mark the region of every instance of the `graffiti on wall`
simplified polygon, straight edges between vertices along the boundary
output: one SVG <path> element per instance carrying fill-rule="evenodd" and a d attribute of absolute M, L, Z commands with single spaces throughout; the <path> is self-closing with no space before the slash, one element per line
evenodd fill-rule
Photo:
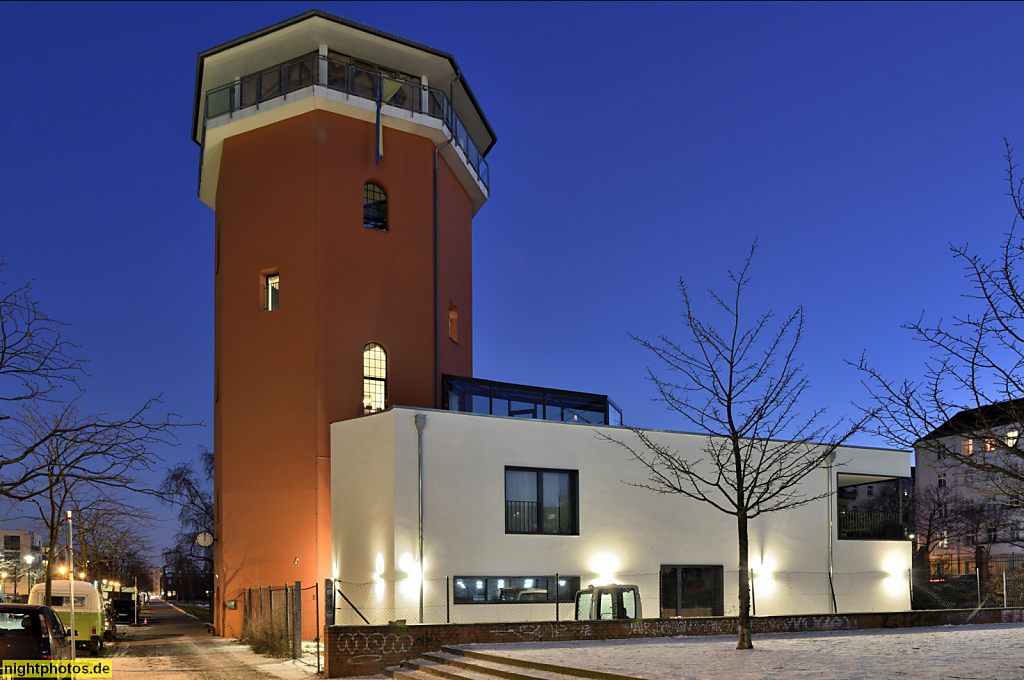
<path fill-rule="evenodd" d="M 795 616 L 752 620 L 751 625 L 752 631 L 756 633 L 777 633 L 843 630 L 853 630 L 858 627 L 847 617 L 842 615 L 824 615 L 820 616 Z"/>
<path fill-rule="evenodd" d="M 563 639 L 567 638 L 578 639 L 592 636 L 591 625 L 584 623 L 545 623 L 543 624 L 526 624 L 500 627 L 491 630 L 490 634 L 501 637 L 513 637 L 523 641 L 546 641 Z"/>
<path fill-rule="evenodd" d="M 402 654 L 409 651 L 413 646 L 413 637 L 406 634 L 364 633 L 354 632 L 339 635 L 337 642 L 338 650 L 344 655 L 348 656 L 345 663 L 358 665 L 381 662 L 385 655 L 391 655 Z"/>
<path fill-rule="evenodd" d="M 735 629 L 734 621 L 718 619 L 677 619 L 673 620 L 635 620 L 622 623 L 623 629 L 627 637 L 652 637 L 682 635 L 717 635 L 733 633 Z"/>

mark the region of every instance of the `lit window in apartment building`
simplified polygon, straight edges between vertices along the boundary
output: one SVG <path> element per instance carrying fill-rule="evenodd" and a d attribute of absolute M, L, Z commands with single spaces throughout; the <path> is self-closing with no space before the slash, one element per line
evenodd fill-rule
<path fill-rule="evenodd" d="M 965 456 L 969 456 L 973 454 L 974 450 L 974 444 L 973 440 L 969 439 L 965 439 L 963 442 L 962 454 Z"/>
<path fill-rule="evenodd" d="M 383 410 L 386 406 L 387 392 L 387 356 L 383 347 L 376 343 L 369 343 L 364 348 L 363 359 L 364 371 L 363 410 L 365 414 Z"/>

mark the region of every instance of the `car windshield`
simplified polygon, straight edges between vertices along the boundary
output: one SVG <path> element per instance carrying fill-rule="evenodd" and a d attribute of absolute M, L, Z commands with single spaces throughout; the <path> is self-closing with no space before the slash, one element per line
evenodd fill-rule
<path fill-rule="evenodd" d="M 24 612 L 0 611 L 0 635 L 7 636 L 40 636 L 40 629 L 37 617 L 34 612 Z"/>

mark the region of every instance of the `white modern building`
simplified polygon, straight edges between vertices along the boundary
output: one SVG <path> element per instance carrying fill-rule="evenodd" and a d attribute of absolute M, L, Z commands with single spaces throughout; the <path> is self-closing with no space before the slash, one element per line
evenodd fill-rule
<path fill-rule="evenodd" d="M 360 623 L 357 612 L 374 624 L 396 619 L 421 621 L 419 565 L 423 565 L 422 622 L 571 619 L 574 590 L 594 583 L 613 582 L 640 584 L 644 617 L 736 614 L 738 554 L 736 520 L 707 505 L 675 495 L 663 495 L 629 485 L 646 481 L 646 469 L 605 436 L 624 441 L 636 436 L 626 428 L 583 422 L 591 417 L 552 415 L 550 405 L 530 416 L 526 396 L 491 413 L 461 412 L 395 407 L 373 415 L 332 423 L 332 569 L 349 604 L 338 603 L 339 623 Z M 831 494 L 799 508 L 754 519 L 750 527 L 750 559 L 754 574 L 754 610 L 759 615 L 908 610 L 911 549 L 907 527 L 844 526 L 837 490 L 910 477 L 910 452 L 845 446 L 832 465 L 823 467 L 804 480 L 802 491 L 809 496 Z M 697 458 L 707 436 L 676 432 L 651 432 L 655 439 Z"/>

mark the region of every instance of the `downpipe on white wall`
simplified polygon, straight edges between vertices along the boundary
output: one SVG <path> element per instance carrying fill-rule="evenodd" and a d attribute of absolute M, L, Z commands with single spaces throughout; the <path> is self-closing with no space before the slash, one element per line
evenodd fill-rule
<path fill-rule="evenodd" d="M 418 481 L 418 555 L 419 581 L 419 624 L 424 623 L 424 587 L 423 546 L 423 432 L 427 419 L 425 414 L 415 414 L 414 423 L 417 430 Z"/>

